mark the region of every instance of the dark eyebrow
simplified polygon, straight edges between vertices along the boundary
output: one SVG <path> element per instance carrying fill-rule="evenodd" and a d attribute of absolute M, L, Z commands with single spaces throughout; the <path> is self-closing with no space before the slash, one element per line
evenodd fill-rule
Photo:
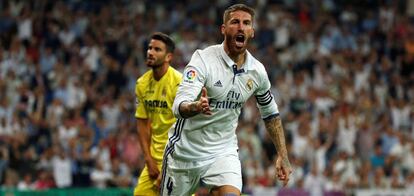
<path fill-rule="evenodd" d="M 250 19 L 246 19 L 242 20 L 237 18 L 234 18 L 229 20 L 231 22 L 238 21 L 236 22 L 242 21 L 244 23 L 249 22 L 247 23 L 252 23 L 252 20 Z"/>
<path fill-rule="evenodd" d="M 161 51 L 162 49 L 162 48 L 154 46 L 150 44 L 149 46 L 148 44 L 148 49 L 154 49 L 158 51 Z"/>

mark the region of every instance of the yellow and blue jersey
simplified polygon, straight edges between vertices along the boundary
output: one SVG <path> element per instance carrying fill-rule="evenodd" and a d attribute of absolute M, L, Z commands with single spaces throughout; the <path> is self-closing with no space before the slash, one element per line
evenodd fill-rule
<path fill-rule="evenodd" d="M 161 163 L 165 146 L 168 139 L 168 130 L 176 120 L 172 112 L 171 106 L 172 107 L 178 86 L 180 83 L 182 78 L 182 74 L 170 66 L 165 75 L 158 81 L 154 79 L 152 70 L 148 71 L 137 80 L 135 91 L 136 95 L 136 107 L 135 118 L 150 119 L 151 142 L 150 151 L 152 157 L 157 161 Z"/>

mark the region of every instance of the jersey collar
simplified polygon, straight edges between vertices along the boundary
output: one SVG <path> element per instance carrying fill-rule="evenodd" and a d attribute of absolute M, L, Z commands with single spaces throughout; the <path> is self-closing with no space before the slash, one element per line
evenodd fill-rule
<path fill-rule="evenodd" d="M 235 63 L 227 54 L 224 49 L 224 41 L 220 46 L 220 53 L 224 61 L 226 62 L 227 66 L 231 68 L 232 70 L 232 67 Z M 246 52 L 246 58 L 245 63 L 240 67 L 246 70 L 251 70 L 252 66 L 251 66 L 253 58 L 249 51 L 247 49 Z"/>
<path fill-rule="evenodd" d="M 170 66 L 168 66 L 167 70 L 163 76 L 158 80 L 155 80 L 154 75 L 154 73 L 152 69 L 151 70 L 152 74 L 152 78 L 154 78 L 154 81 L 159 82 L 163 80 L 163 79 L 168 77 L 166 77 L 169 73 L 171 68 L 172 70 L 172 67 Z"/>

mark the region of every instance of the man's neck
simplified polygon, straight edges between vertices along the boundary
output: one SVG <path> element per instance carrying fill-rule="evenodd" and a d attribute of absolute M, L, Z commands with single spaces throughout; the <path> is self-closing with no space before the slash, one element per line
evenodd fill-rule
<path fill-rule="evenodd" d="M 238 70 L 244 63 L 246 58 L 245 59 L 246 55 L 246 52 L 243 52 L 243 53 L 231 55 L 229 53 L 229 57 L 234 61 L 237 66 Z"/>
<path fill-rule="evenodd" d="M 246 57 L 246 49 L 244 52 L 240 53 L 231 53 L 226 44 L 225 43 L 224 49 L 227 54 L 234 62 L 236 64 L 238 69 L 244 64 Z"/>
<path fill-rule="evenodd" d="M 154 79 L 158 81 L 164 76 L 168 69 L 169 65 L 170 64 L 164 64 L 164 65 L 157 67 L 152 68 L 153 72 L 153 75 Z"/>

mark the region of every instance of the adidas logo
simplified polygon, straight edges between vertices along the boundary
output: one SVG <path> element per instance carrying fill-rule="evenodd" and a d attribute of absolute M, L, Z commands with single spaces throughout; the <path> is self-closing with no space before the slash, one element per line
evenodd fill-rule
<path fill-rule="evenodd" d="M 223 86 L 220 80 L 218 80 L 214 85 L 214 86 L 219 87 L 223 87 Z"/>

